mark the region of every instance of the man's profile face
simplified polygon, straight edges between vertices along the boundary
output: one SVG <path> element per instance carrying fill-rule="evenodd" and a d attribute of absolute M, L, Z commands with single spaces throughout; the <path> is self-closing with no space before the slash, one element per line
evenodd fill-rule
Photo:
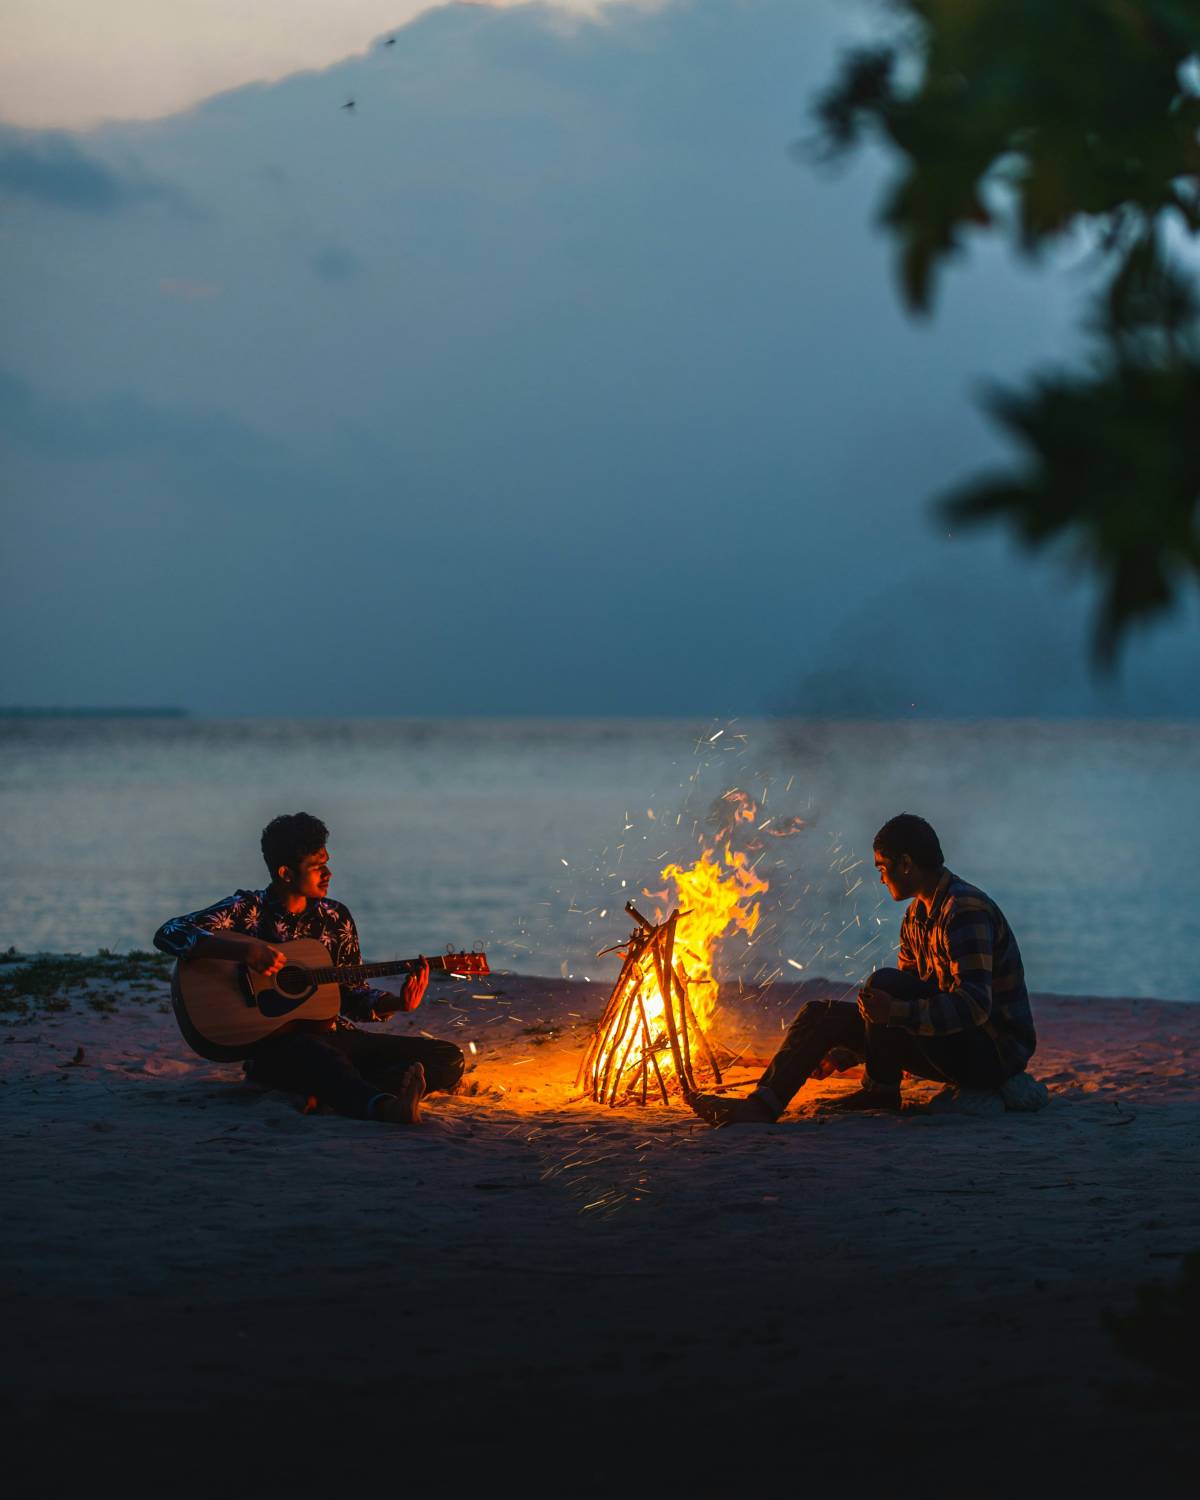
<path fill-rule="evenodd" d="M 916 893 L 917 885 L 916 872 L 910 855 L 904 854 L 894 858 L 887 856 L 879 850 L 874 850 L 874 863 L 882 881 L 894 901 L 907 900 Z"/>
<path fill-rule="evenodd" d="M 293 869 L 285 867 L 280 877 L 282 883 L 295 893 L 310 899 L 321 899 L 326 894 L 331 876 L 327 849 L 323 847 L 314 853 L 303 856 L 297 868 Z"/>

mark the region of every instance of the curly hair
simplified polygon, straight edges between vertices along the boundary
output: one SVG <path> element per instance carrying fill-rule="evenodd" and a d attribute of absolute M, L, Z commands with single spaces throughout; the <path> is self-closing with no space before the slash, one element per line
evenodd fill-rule
<path fill-rule="evenodd" d="M 270 875 L 274 879 L 281 866 L 296 870 L 304 856 L 315 853 L 326 845 L 328 840 L 328 829 L 320 819 L 306 812 L 277 816 L 263 829 L 261 837 L 261 850 Z"/>
<path fill-rule="evenodd" d="M 873 841 L 873 848 L 891 860 L 907 853 L 917 867 L 929 870 L 939 870 L 944 864 L 944 855 L 936 832 L 925 819 L 909 813 L 902 813 L 890 819 L 880 828 Z"/>

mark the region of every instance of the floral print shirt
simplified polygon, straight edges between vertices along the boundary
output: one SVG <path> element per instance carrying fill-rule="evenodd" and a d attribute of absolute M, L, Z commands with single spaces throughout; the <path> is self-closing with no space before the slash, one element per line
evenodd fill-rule
<path fill-rule="evenodd" d="M 299 938 L 315 938 L 327 948 L 335 966 L 353 966 L 363 963 L 354 919 L 345 904 L 326 898 L 310 901 L 302 912 L 292 915 L 275 904 L 267 890 L 240 890 L 207 908 L 168 920 L 155 933 L 153 943 L 160 950 L 180 959 L 189 957 L 199 936 L 206 933 L 234 932 L 251 935 L 273 944 Z M 396 1008 L 397 996 L 362 983 L 340 984 L 342 1005 L 337 1028 L 354 1030 L 349 1021 L 381 1021 Z"/>

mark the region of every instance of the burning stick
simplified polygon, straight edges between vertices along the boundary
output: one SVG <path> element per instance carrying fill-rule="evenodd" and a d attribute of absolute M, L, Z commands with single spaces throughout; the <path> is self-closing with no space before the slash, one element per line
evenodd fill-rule
<path fill-rule="evenodd" d="M 653 1067 L 657 1082 L 662 1095 L 663 1104 L 669 1103 L 668 1091 L 660 1070 L 656 1054 L 656 1048 L 652 1042 L 644 1004 L 639 989 L 638 996 L 638 1002 L 645 1045 L 644 1056 L 648 1058 Z M 646 1102 L 644 1091 L 642 1103 Z"/>
<path fill-rule="evenodd" d="M 603 1074 L 595 1095 L 602 1103 L 608 1092 L 609 1080 L 616 1055 L 616 1050 L 626 1033 L 636 991 L 636 985 L 626 985 L 624 1001 L 618 1012 L 619 1018 L 612 1032 L 613 1044 L 607 1050 L 604 1060 Z M 615 1099 L 626 1055 L 629 1049 L 627 1045 L 620 1065 L 613 1080 L 613 1103 Z"/>
<path fill-rule="evenodd" d="M 596 1098 L 599 1079 L 592 1067 L 602 1059 L 598 1040 L 610 1028 L 618 1002 L 618 998 L 622 993 L 627 980 L 636 967 L 636 954 L 630 950 L 625 959 L 622 969 L 602 1017 L 599 1029 L 584 1054 L 576 1080 L 576 1087 L 581 1087 L 585 1078 L 589 1078 L 588 1092 Z"/>
<path fill-rule="evenodd" d="M 722 1075 L 716 1058 L 706 1034 L 697 1021 L 693 1011 L 688 993 L 686 978 L 676 965 L 674 972 L 674 979 L 681 1002 L 685 1008 L 693 1029 L 699 1038 L 709 1065 L 714 1075 L 715 1081 L 718 1085 L 722 1082 Z"/>
<path fill-rule="evenodd" d="M 665 933 L 661 946 L 661 980 L 665 994 L 670 998 L 675 990 L 675 997 L 681 1001 L 677 1030 L 681 1045 L 683 1064 L 680 1076 L 686 1083 L 690 1091 L 695 1091 L 695 1083 L 692 1069 L 686 991 L 686 983 L 680 991 L 674 984 L 675 974 L 674 956 L 675 936 L 679 913 L 677 908 L 671 915 L 665 927 Z M 669 999 L 666 1009 L 669 1017 L 674 1018 L 675 1006 Z"/>
<path fill-rule="evenodd" d="M 695 1085 L 685 1064 L 676 1019 L 672 988 L 667 977 L 668 971 L 664 962 L 662 933 L 672 932 L 677 913 L 673 914 L 664 928 L 652 930 L 648 943 L 654 964 L 657 980 L 657 990 L 668 1033 L 676 1077 L 680 1080 L 685 1090 L 694 1090 Z"/>

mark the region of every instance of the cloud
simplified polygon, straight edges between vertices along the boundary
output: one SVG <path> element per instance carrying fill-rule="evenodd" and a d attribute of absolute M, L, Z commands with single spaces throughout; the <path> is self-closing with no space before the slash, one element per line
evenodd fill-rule
<path fill-rule="evenodd" d="M 0 193 L 33 199 L 88 214 L 107 215 L 133 204 L 174 197 L 171 189 L 134 171 L 118 172 L 84 153 L 67 134 L 56 132 L 28 132 L 0 126 Z"/>
<path fill-rule="evenodd" d="M 116 181 L 136 147 L 139 180 L 176 184 L 208 212 L 71 213 L 30 199 L 10 275 L 5 360 L 29 385 L 9 382 L 0 418 L 11 434 L 25 543 L 4 606 L 17 619 L 44 619 L 41 583 L 70 545 L 80 580 L 124 564 L 134 540 L 147 574 L 204 595 L 203 615 L 178 611 L 176 648 L 202 658 L 212 631 L 237 632 L 248 616 L 279 645 L 265 689 L 218 661 L 193 701 L 224 711 L 282 711 L 310 701 L 296 684 L 318 666 L 328 711 L 365 711 L 409 701 L 430 712 L 746 712 L 770 704 L 811 713 L 1017 712 L 1094 703 L 1074 640 L 1080 614 L 1052 577 L 977 539 L 949 542 L 929 521 L 927 498 L 999 455 L 1000 445 L 970 401 L 971 378 L 1017 379 L 1039 359 L 1071 357 L 1077 286 L 982 246 L 949 275 L 936 321 L 914 326 L 890 284 L 888 247 L 871 225 L 887 166 L 878 154 L 831 179 L 795 166 L 786 153 L 853 26 L 844 0 L 691 0 L 654 10 L 626 4 L 568 25 L 546 7 L 437 9 L 398 34 L 397 45 L 270 86 L 237 90 L 169 121 L 99 130 L 74 148 Z M 148 676 L 161 670 L 167 644 L 148 632 L 130 648 Z M 1162 665 L 1185 681 L 1193 659 L 1162 634 Z M 137 590 L 92 601 L 121 620 L 137 607 Z M 317 577 L 315 601 L 294 585 Z"/>

